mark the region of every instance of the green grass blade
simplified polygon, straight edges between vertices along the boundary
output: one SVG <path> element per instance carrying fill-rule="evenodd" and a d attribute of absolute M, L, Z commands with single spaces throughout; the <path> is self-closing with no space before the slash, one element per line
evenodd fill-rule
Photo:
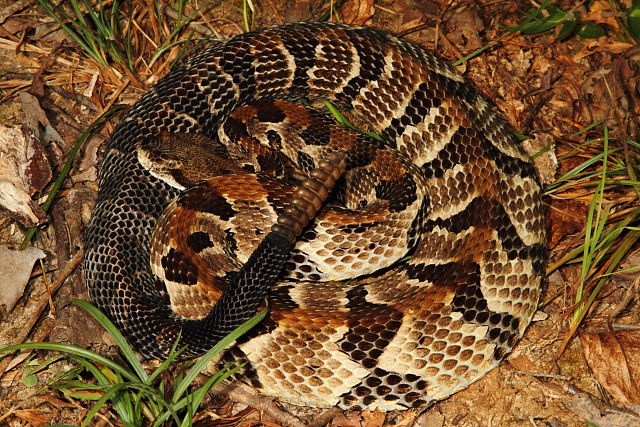
<path fill-rule="evenodd" d="M 175 412 L 181 410 L 189 405 L 190 414 L 195 414 L 195 412 L 207 392 L 214 386 L 229 376 L 234 374 L 244 366 L 244 363 L 231 366 L 226 366 L 210 377 L 204 385 L 171 405 Z M 156 419 L 153 425 L 154 427 L 159 426 L 169 418 L 170 414 L 166 412 Z"/>
<path fill-rule="evenodd" d="M 511 32 L 507 32 L 496 39 L 490 42 L 462 58 L 459 59 L 450 64 L 451 67 L 456 67 L 465 63 L 479 55 L 486 50 L 494 46 L 507 37 L 513 33 Z"/>
<path fill-rule="evenodd" d="M 33 342 L 31 343 L 26 343 L 13 345 L 0 348 L 0 353 L 5 353 L 17 350 L 44 350 L 62 352 L 75 356 L 81 357 L 94 362 L 102 364 L 121 374 L 124 377 L 131 381 L 136 381 L 137 379 L 135 374 L 122 367 L 116 363 L 105 357 L 85 349 L 68 344 L 41 342 Z"/>
<path fill-rule="evenodd" d="M 170 364 L 174 361 L 186 350 L 186 346 L 179 349 L 176 348 L 179 342 L 179 336 L 168 355 L 168 356 L 148 377 L 144 384 L 150 384 L 162 373 L 168 368 Z"/>
<path fill-rule="evenodd" d="M 336 16 L 337 14 L 337 10 L 341 7 L 344 2 L 345 4 L 345 0 L 335 0 L 330 2 L 329 8 L 317 19 L 317 22 L 323 22 L 328 21 L 331 16 Z"/>
<path fill-rule="evenodd" d="M 76 18 L 76 22 L 81 25 L 81 26 L 86 28 L 88 26 L 83 13 L 77 0 L 70 0 L 70 3 Z"/>
<path fill-rule="evenodd" d="M 256 325 L 265 317 L 267 310 L 265 309 L 255 315 L 224 338 L 205 354 L 198 361 L 189 371 L 182 380 L 176 385 L 172 401 L 174 403 L 178 401 L 182 396 L 198 374 L 203 370 L 206 365 L 214 356 L 218 354 L 237 339 Z"/>
<path fill-rule="evenodd" d="M 52 377 L 47 380 L 33 395 L 38 395 L 59 382 L 72 381 L 71 378 L 77 378 L 84 369 L 82 366 L 77 366 L 65 371 L 61 370 L 54 373 Z M 67 356 L 63 354 L 59 354 L 46 360 L 55 359 L 54 362 L 60 360 L 65 359 Z"/>
<path fill-rule="evenodd" d="M 214 386 L 235 373 L 239 371 L 244 364 L 240 365 L 233 365 L 233 367 L 228 368 L 226 365 L 224 369 L 219 371 L 213 376 L 201 387 L 183 399 L 188 407 L 187 412 L 181 424 L 181 427 L 187 427 L 191 426 L 191 422 L 207 392 Z"/>
<path fill-rule="evenodd" d="M 127 361 L 136 373 L 140 381 L 144 382 L 148 381 L 148 376 L 146 372 L 136 356 L 133 349 L 123 335 L 107 316 L 91 304 L 86 301 L 75 299 L 73 303 L 83 309 L 95 319 L 115 340 L 122 354 Z"/>
<path fill-rule="evenodd" d="M 127 395 L 118 396 L 109 394 L 108 392 L 114 385 L 99 367 L 81 357 L 72 357 L 73 360 L 82 365 L 85 369 L 91 373 L 98 383 L 102 386 L 102 390 L 108 390 L 104 393 L 112 397 L 113 405 L 121 420 L 126 425 L 136 425 L 135 421 L 138 417 L 137 414 L 132 411 L 131 401 Z M 103 401 L 99 398 L 96 404 L 98 409 L 105 403 L 98 405 L 98 402 Z M 119 381 L 122 385 L 127 384 L 127 382 Z"/>
<path fill-rule="evenodd" d="M 602 205 L 604 195 L 605 181 L 607 174 L 608 144 L 606 125 L 604 127 L 605 131 L 604 148 L 602 155 L 602 164 L 601 177 L 594 195 L 591 200 L 588 211 L 583 250 L 583 260 L 581 268 L 580 282 L 577 288 L 576 296 L 576 300 L 579 304 L 578 309 L 574 312 L 573 321 L 579 318 L 581 313 L 580 305 L 583 298 L 583 292 L 589 272 L 594 264 L 593 256 L 595 247 L 600 240 L 602 231 L 604 224 L 601 218 L 608 216 L 603 211 Z"/>
<path fill-rule="evenodd" d="M 606 277 L 602 277 L 611 273 L 620 263 L 640 238 L 640 232 L 633 232 L 626 236 L 621 243 L 616 249 L 612 257 L 609 266 L 605 272 L 600 278 L 586 300 L 580 302 L 579 308 L 574 313 L 570 327 L 568 338 L 574 335 L 577 329 L 593 304 L 599 293 L 606 282 Z"/>
<path fill-rule="evenodd" d="M 335 119 L 339 123 L 344 126 L 354 131 L 367 136 L 378 141 L 384 141 L 384 139 L 378 134 L 374 132 L 361 131 L 355 126 L 343 115 L 341 111 L 337 108 L 329 101 L 325 100 L 323 102 L 331 114 Z"/>
<path fill-rule="evenodd" d="M 573 134 L 572 133 L 572 137 L 575 137 L 588 132 L 589 131 L 595 128 L 601 124 L 603 120 L 598 120 L 584 127 L 577 132 Z"/>
<path fill-rule="evenodd" d="M 106 390 L 103 395 L 90 409 L 85 416 L 81 424 L 82 427 L 88 426 L 98 412 L 109 400 L 114 399 L 116 394 L 127 387 L 127 383 L 121 383 L 113 386 Z M 127 426 L 132 425 L 132 420 L 129 415 L 132 414 L 127 409 L 119 410 L 118 409 L 117 405 L 114 405 L 123 424 Z"/>
<path fill-rule="evenodd" d="M 545 188 L 545 195 L 549 195 L 567 187 L 568 186 L 575 185 L 575 182 L 568 182 L 572 180 L 589 180 L 596 176 L 601 176 L 601 172 L 586 174 L 586 171 L 597 163 L 602 162 L 605 157 L 605 153 L 600 153 L 591 157 L 584 162 L 576 166 L 557 179 L 550 185 Z M 616 148 L 614 149 L 608 150 L 607 157 L 621 150 Z M 580 175 L 581 173 L 585 173 L 585 175 Z"/>
<path fill-rule="evenodd" d="M 243 23 L 245 32 L 249 32 L 251 28 L 248 17 L 249 13 L 249 9 L 251 9 L 251 12 L 253 16 L 254 9 L 253 5 L 251 1 L 252 0 L 243 0 L 242 5 L 242 11 Z"/>
<path fill-rule="evenodd" d="M 94 404 L 83 420 L 82 426 L 87 426 L 100 409 L 109 401 L 111 400 L 115 405 L 123 400 L 122 396 L 129 396 L 129 393 L 134 392 L 134 395 L 144 395 L 159 403 L 165 409 L 168 416 L 173 416 L 175 422 L 179 424 L 179 418 L 177 414 L 168 403 L 163 400 L 157 393 L 155 389 L 144 384 L 135 382 L 122 382 L 111 386 L 105 391 L 103 396 Z M 122 411 L 118 411 L 121 420 L 125 425 L 138 426 L 142 425 L 141 414 L 131 403 L 131 399 L 123 399 L 130 404 Z M 156 415 L 151 415 L 153 419 Z"/>
<path fill-rule="evenodd" d="M 63 9 L 54 7 L 52 3 L 47 0 L 38 0 L 40 4 L 45 10 L 75 42 L 79 44 L 86 53 L 103 67 L 109 68 L 108 64 L 97 53 L 94 46 L 93 46 L 80 34 L 86 32 L 86 27 L 81 24 L 81 21 L 74 21 Z M 72 23 L 73 27 L 63 22 L 67 20 Z M 75 26 L 77 30 L 73 28 Z"/>
<path fill-rule="evenodd" d="M 206 0 L 189 15 L 175 26 L 173 30 L 170 34 L 167 39 L 158 49 L 149 62 L 148 67 L 151 67 L 155 63 L 168 47 L 167 46 L 173 43 L 173 40 L 192 19 L 203 9 L 208 6 L 211 0 Z"/>

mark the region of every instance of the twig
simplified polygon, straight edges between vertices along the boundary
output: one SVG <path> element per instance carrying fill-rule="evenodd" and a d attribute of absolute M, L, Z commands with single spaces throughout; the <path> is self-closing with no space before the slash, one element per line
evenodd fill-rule
<path fill-rule="evenodd" d="M 4 23 L 7 18 L 20 11 L 36 3 L 36 0 L 19 0 L 17 1 L 7 2 L 3 2 L 2 10 L 0 13 L 0 24 Z"/>
<path fill-rule="evenodd" d="M 336 416 L 342 412 L 342 410 L 336 407 L 335 407 L 326 411 L 320 415 L 307 425 L 307 427 L 322 427 L 329 424 Z"/>
<path fill-rule="evenodd" d="M 242 383 L 238 383 L 231 386 L 227 394 L 230 399 L 237 402 L 245 404 L 259 411 L 264 415 L 285 426 L 290 427 L 303 427 L 304 425 L 298 418 L 278 408 L 273 399 L 258 395 L 254 389 L 247 385 Z"/>
<path fill-rule="evenodd" d="M 46 87 L 65 98 L 73 100 L 81 105 L 90 109 L 93 111 L 98 111 L 98 108 L 92 100 L 78 93 L 68 91 L 59 86 L 55 85 L 50 82 L 46 82 Z M 33 79 L 33 73 L 28 73 L 12 72 L 3 70 L 3 77 L 19 80 L 23 80 L 25 86 L 28 86 L 28 82 Z M 6 95 L 5 97 L 2 99 L 6 99 Z"/>
<path fill-rule="evenodd" d="M 195 23 L 191 21 L 187 26 L 187 27 L 201 34 L 208 36 L 213 36 L 217 38 L 222 39 L 220 34 L 212 30 L 204 25 Z M 166 15 L 172 19 L 177 20 L 179 17 L 179 13 L 174 9 L 170 7 L 166 7 L 165 11 Z"/>
<path fill-rule="evenodd" d="M 515 370 L 515 373 L 531 376 L 538 378 L 556 379 L 566 381 L 570 381 L 573 379 L 572 378 L 564 376 L 552 374 L 548 374 L 529 372 L 527 371 Z"/>
<path fill-rule="evenodd" d="M 84 253 L 81 248 L 67 263 L 60 271 L 55 281 L 51 284 L 50 291 L 51 295 L 55 294 L 56 292 L 66 280 L 70 276 L 81 261 Z M 40 301 L 29 322 L 18 337 L 15 344 L 23 343 L 26 339 L 42 314 L 49 305 L 49 292 Z M 6 359 L 0 363 L 0 374 L 5 372 L 5 370 L 11 361 L 10 359 Z"/>
<path fill-rule="evenodd" d="M 48 299 L 49 309 L 49 313 L 51 316 L 55 316 L 56 312 L 55 307 L 53 301 L 53 295 L 51 286 L 49 282 L 49 279 L 46 273 L 44 273 L 44 265 L 41 259 L 39 262 L 43 271 L 42 278 L 44 283 L 46 287 Z"/>

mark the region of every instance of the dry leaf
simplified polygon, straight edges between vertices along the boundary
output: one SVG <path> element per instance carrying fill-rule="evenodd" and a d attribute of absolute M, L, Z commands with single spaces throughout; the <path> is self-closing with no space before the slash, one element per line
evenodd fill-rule
<path fill-rule="evenodd" d="M 471 6 L 459 8 L 451 16 L 447 22 L 454 30 L 447 33 L 447 37 L 452 44 L 458 49 L 471 52 L 482 47 L 483 41 L 479 31 L 485 27 L 480 16 L 478 7 Z"/>
<path fill-rule="evenodd" d="M 415 427 L 441 427 L 445 426 L 446 420 L 444 415 L 434 410 L 432 410 L 424 413 L 420 416 L 412 426 Z"/>
<path fill-rule="evenodd" d="M 38 395 L 39 397 L 53 406 L 59 409 L 62 408 L 77 408 L 77 406 L 73 404 L 61 399 L 57 397 L 51 393 L 43 393 Z"/>
<path fill-rule="evenodd" d="M 367 410 L 360 412 L 350 412 L 338 414 L 333 420 L 331 424 L 332 427 L 381 427 L 384 425 L 385 417 L 384 413 L 377 411 L 372 411 Z"/>
<path fill-rule="evenodd" d="M 9 216 L 28 226 L 34 226 L 44 221 L 47 217 L 37 204 L 32 201 L 31 196 L 36 192 L 41 190 L 51 179 L 51 170 L 43 149 L 37 140 L 28 137 L 18 128 L 0 126 L 0 216 Z"/>
<path fill-rule="evenodd" d="M 72 179 L 74 183 L 87 181 L 92 182 L 97 181 L 97 170 L 96 166 L 98 162 L 98 151 L 104 139 L 104 138 L 94 135 L 89 138 L 89 140 L 85 142 L 84 153 L 85 153 L 76 169 L 78 172 L 73 175 Z"/>
<path fill-rule="evenodd" d="M 603 413 L 596 405 L 588 394 L 584 393 L 578 393 L 573 398 L 570 405 L 577 415 L 584 420 L 589 421 L 593 425 L 605 427 L 640 427 L 640 418 L 631 414 L 620 412 L 615 412 Z"/>
<path fill-rule="evenodd" d="M 385 413 L 378 411 L 372 411 L 366 410 L 362 412 L 362 416 L 366 426 L 376 427 L 378 426 L 382 427 L 384 425 L 385 417 Z"/>
<path fill-rule="evenodd" d="M 630 331 L 604 332 L 597 334 L 581 333 L 580 337 L 584 355 L 589 366 L 604 389 L 616 400 L 624 405 L 640 404 L 640 330 Z"/>
<path fill-rule="evenodd" d="M 0 306 L 5 305 L 7 312 L 11 311 L 22 294 L 27 283 L 30 277 L 33 266 L 36 261 L 45 257 L 45 253 L 40 249 L 33 247 L 28 247 L 22 251 L 16 251 L 0 246 L 0 282 L 2 285 L 2 292 L 0 292 Z"/>
<path fill-rule="evenodd" d="M 395 0 L 393 9 L 396 11 L 403 11 L 399 15 L 400 21 L 399 26 L 397 31 L 401 33 L 407 31 L 412 32 L 416 27 L 420 27 L 427 23 L 431 27 L 436 27 L 436 17 L 440 16 L 441 12 L 437 3 L 433 1 L 419 0 Z"/>
<path fill-rule="evenodd" d="M 339 8 L 339 15 L 344 23 L 352 25 L 362 25 L 373 16 L 375 11 L 373 5 L 373 0 L 348 0 Z"/>
<path fill-rule="evenodd" d="M 334 417 L 331 423 L 331 427 L 360 427 L 362 426 L 361 422 L 361 418 L 359 413 L 341 413 Z"/>
<path fill-rule="evenodd" d="M 26 422 L 30 425 L 37 426 L 42 426 L 50 424 L 52 421 L 52 414 L 50 414 L 38 409 L 19 409 L 14 412 L 14 415 Z"/>
<path fill-rule="evenodd" d="M 18 0 L 16 1 L 11 1 L 3 2 L 0 11 L 0 24 L 5 22 L 7 18 L 15 14 L 19 11 L 27 7 L 31 6 L 33 2 L 29 0 Z M 25 26 L 24 19 L 22 23 L 22 29 Z"/>
<path fill-rule="evenodd" d="M 635 46 L 634 44 L 623 42 L 612 42 L 610 43 L 604 44 L 601 46 L 599 46 L 597 50 L 603 52 L 607 52 L 615 54 L 619 54 L 625 52 Z"/>
<path fill-rule="evenodd" d="M 579 16 L 582 22 L 592 21 L 598 24 L 602 24 L 613 28 L 615 33 L 619 33 L 623 31 L 620 29 L 617 17 L 611 7 L 610 1 L 606 0 L 596 0 L 591 3 L 586 14 Z"/>
<path fill-rule="evenodd" d="M 549 184 L 555 181 L 555 176 L 558 169 L 558 162 L 555 150 L 555 141 L 552 135 L 548 133 L 540 133 L 532 132 L 533 137 L 523 141 L 521 145 L 529 156 L 536 156 L 533 161 L 540 180 L 542 184 Z"/>
<path fill-rule="evenodd" d="M 55 142 L 61 146 L 65 146 L 64 140 L 50 123 L 44 111 L 40 106 L 38 99 L 32 95 L 26 92 L 20 92 L 20 99 L 24 114 L 24 122 L 32 131 L 34 135 L 38 135 L 38 137 L 46 143 Z"/>
<path fill-rule="evenodd" d="M 578 232 L 582 230 L 585 224 L 588 208 L 584 203 L 574 200 L 569 200 L 553 199 L 551 202 L 551 207 L 548 212 L 549 216 L 548 220 L 551 225 L 551 230 L 548 248 L 555 248 L 558 243 L 565 237 Z"/>
<path fill-rule="evenodd" d="M 95 86 L 99 76 L 99 72 L 96 70 L 93 74 L 90 82 L 86 89 L 83 91 L 82 95 L 88 98 L 91 98 L 95 88 Z"/>
<path fill-rule="evenodd" d="M 523 372 L 531 372 L 531 373 L 539 371 L 539 369 L 527 356 L 523 355 L 519 355 L 519 356 L 511 358 L 507 362 L 517 370 Z"/>

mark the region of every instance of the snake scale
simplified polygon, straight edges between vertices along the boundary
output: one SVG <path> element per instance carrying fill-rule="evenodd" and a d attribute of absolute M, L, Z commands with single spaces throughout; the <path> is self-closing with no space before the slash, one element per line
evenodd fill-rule
<path fill-rule="evenodd" d="M 143 356 L 163 358 L 179 335 L 190 356 L 204 353 L 229 331 L 254 314 L 267 295 L 269 315 L 225 353 L 223 361 L 247 358 L 243 378 L 267 394 L 298 405 L 391 410 L 422 406 L 460 390 L 496 366 L 524 332 L 536 308 L 546 261 L 546 234 L 540 187 L 532 164 L 486 101 L 446 64 L 421 47 L 373 29 L 332 24 L 296 23 L 250 32 L 204 50 L 170 71 L 128 111 L 109 139 L 100 174 L 98 199 L 86 235 L 84 275 L 92 300 L 107 313 Z M 301 180 L 333 173 L 323 160 L 333 152 L 346 154 L 346 170 L 315 219 L 305 228 L 292 249 L 268 228 L 290 208 Z M 220 176 L 183 192 L 153 167 L 154 142 L 178 134 L 183 144 L 176 149 L 164 143 L 164 155 L 186 150 L 197 172 L 208 150 L 219 158 L 242 158 L 238 167 L 218 161 Z M 329 101 L 381 137 L 381 141 L 331 125 L 327 131 L 314 124 L 328 121 L 322 113 L 297 105 Z M 301 142 L 284 143 L 274 129 L 293 128 Z M 294 117 L 300 107 L 303 125 L 288 124 L 288 109 Z M 240 148 L 223 141 L 228 133 L 241 138 Z M 199 222 L 201 214 L 212 219 L 212 232 Z M 272 223 L 256 225 L 254 215 L 259 214 Z M 206 263 L 213 264 L 214 273 L 206 272 Z M 185 183 L 200 181 L 197 174 Z"/>

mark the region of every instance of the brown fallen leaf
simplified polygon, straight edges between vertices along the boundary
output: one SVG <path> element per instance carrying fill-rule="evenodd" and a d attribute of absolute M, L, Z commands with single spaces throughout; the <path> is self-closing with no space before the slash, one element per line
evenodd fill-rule
<path fill-rule="evenodd" d="M 90 181 L 88 182 L 95 182 L 97 179 L 97 170 L 96 166 L 98 162 L 98 152 L 101 145 L 104 141 L 104 138 L 93 134 L 85 143 L 84 148 L 84 153 L 85 153 L 76 169 L 78 172 L 71 176 L 74 183 Z"/>
<path fill-rule="evenodd" d="M 373 0 L 346 0 L 339 9 L 339 14 L 343 22 L 352 25 L 362 25 L 373 16 L 375 11 L 373 5 Z"/>
<path fill-rule="evenodd" d="M 362 414 L 364 421 L 366 426 L 376 427 L 378 426 L 383 427 L 385 420 L 385 413 L 378 411 L 373 411 L 365 410 Z"/>
<path fill-rule="evenodd" d="M 7 216 L 14 218 L 27 226 L 32 226 L 42 223 L 46 218 L 45 214 L 36 203 L 32 201 L 31 196 L 42 189 L 51 180 L 51 170 L 43 149 L 39 142 L 33 138 L 28 137 L 20 128 L 0 126 L 0 217 Z"/>
<path fill-rule="evenodd" d="M 330 425 L 333 427 L 381 427 L 384 425 L 385 417 L 384 413 L 377 411 L 370 411 L 366 410 L 361 412 L 350 412 L 338 414 L 333 420 Z"/>
<path fill-rule="evenodd" d="M 597 0 L 592 2 L 586 13 L 580 17 L 583 22 L 593 21 L 595 23 L 605 25 L 619 32 L 622 31 L 619 26 L 619 22 L 615 15 L 610 3 L 606 0 Z"/>
<path fill-rule="evenodd" d="M 54 63 L 59 51 L 63 44 L 64 43 L 60 42 L 55 45 L 47 55 L 43 58 L 40 66 L 36 72 L 33 76 L 31 85 L 30 90 L 30 95 L 41 97 L 45 96 L 44 83 L 42 76 L 45 72 L 49 70 Z"/>
<path fill-rule="evenodd" d="M 39 397 L 50 404 L 59 409 L 60 408 L 76 408 L 76 406 L 71 403 L 70 403 L 55 396 L 54 394 L 50 393 L 41 393 L 43 394 L 39 394 Z"/>
<path fill-rule="evenodd" d="M 523 372 L 536 372 L 540 369 L 526 356 L 521 354 L 521 355 L 508 359 L 508 363 L 516 369 Z"/>
<path fill-rule="evenodd" d="M 634 45 L 630 43 L 622 42 L 613 42 L 605 44 L 598 46 L 598 51 L 607 52 L 615 54 L 619 54 L 631 49 Z"/>
<path fill-rule="evenodd" d="M 26 92 L 21 92 L 19 96 L 23 111 L 23 121 L 28 128 L 43 141 L 48 144 L 50 143 L 54 143 L 61 147 L 65 146 L 64 140 L 59 134 L 49 121 L 45 111 L 41 107 L 37 98 Z"/>
<path fill-rule="evenodd" d="M 340 413 L 333 419 L 331 423 L 331 427 L 361 427 L 362 425 L 361 421 L 362 419 L 359 413 Z"/>
<path fill-rule="evenodd" d="M 40 249 L 33 247 L 28 247 L 22 251 L 16 251 L 0 246 L 0 283 L 2 283 L 2 292 L 0 292 L 0 306 L 9 313 L 13 308 L 20 297 L 21 297 L 30 277 L 33 266 L 36 261 L 45 257 L 45 253 Z"/>
<path fill-rule="evenodd" d="M 4 23 L 6 20 L 17 12 L 31 5 L 33 2 L 29 0 L 17 0 L 19 1 L 3 2 L 2 7 L 0 10 L 0 24 Z M 25 25 L 23 19 L 22 28 Z"/>
<path fill-rule="evenodd" d="M 629 405 L 640 404 L 640 330 L 630 331 L 604 332 L 596 334 L 581 333 L 580 337 L 583 348 L 583 353 L 589 366 L 604 389 L 617 401 L 623 405 Z"/>
<path fill-rule="evenodd" d="M 548 244 L 548 248 L 555 248 L 562 239 L 566 236 L 580 232 L 583 228 L 586 222 L 588 206 L 580 201 L 573 200 L 551 199 L 551 207 L 548 211 L 549 217 L 549 223 L 551 224 L 550 237 Z M 560 246 L 558 250 L 562 249 Z"/>
<path fill-rule="evenodd" d="M 415 421 L 415 423 L 408 424 L 409 426 L 414 427 L 442 427 L 449 424 L 446 423 L 447 419 L 444 415 L 434 410 L 430 410 L 420 415 Z"/>
<path fill-rule="evenodd" d="M 569 403 L 569 407 L 582 419 L 589 422 L 589 425 L 612 427 L 640 427 L 640 417 L 636 416 L 631 413 L 626 413 L 618 411 L 602 411 L 594 402 L 592 396 L 585 393 L 578 393 L 573 397 Z M 588 425 L 585 423 L 582 425 Z"/>
<path fill-rule="evenodd" d="M 399 15 L 399 20 L 398 33 L 412 32 L 417 28 L 423 27 L 426 23 L 430 27 L 434 27 L 437 25 L 436 18 L 440 16 L 441 11 L 437 3 L 433 1 L 421 0 L 395 0 L 393 3 L 393 11 L 402 11 Z"/>
<path fill-rule="evenodd" d="M 453 12 L 447 22 L 453 30 L 447 32 L 447 37 L 452 44 L 458 49 L 470 52 L 482 47 L 483 41 L 479 31 L 485 27 L 480 16 L 480 8 L 472 4 L 467 7 L 456 8 L 455 12 Z"/>
<path fill-rule="evenodd" d="M 555 177 L 558 167 L 558 160 L 555 151 L 555 142 L 553 137 L 550 133 L 536 132 L 531 132 L 532 137 L 527 139 L 522 142 L 522 146 L 527 154 L 534 158 L 534 166 L 542 184 L 549 184 L 555 181 Z"/>
<path fill-rule="evenodd" d="M 38 409 L 19 409 L 14 412 L 15 416 L 28 423 L 28 425 L 39 426 L 50 424 L 52 421 L 52 414 L 43 411 Z"/>

